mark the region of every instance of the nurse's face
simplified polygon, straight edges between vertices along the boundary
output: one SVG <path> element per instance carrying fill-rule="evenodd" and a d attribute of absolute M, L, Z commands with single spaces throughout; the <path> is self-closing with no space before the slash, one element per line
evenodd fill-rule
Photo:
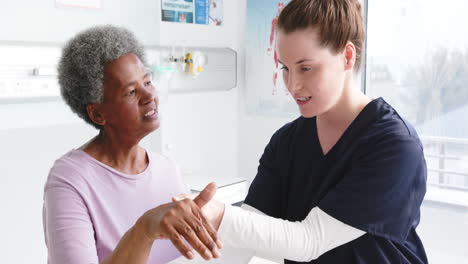
<path fill-rule="evenodd" d="M 320 115 L 326 112 L 336 105 L 342 94 L 347 69 L 346 64 L 345 52 L 335 53 L 327 47 L 321 47 L 316 31 L 312 29 L 306 29 L 287 33 L 280 31 L 277 34 L 277 49 L 279 60 L 282 65 L 283 77 L 286 87 L 295 100 L 299 107 L 302 116 L 307 117 L 311 117 Z"/>

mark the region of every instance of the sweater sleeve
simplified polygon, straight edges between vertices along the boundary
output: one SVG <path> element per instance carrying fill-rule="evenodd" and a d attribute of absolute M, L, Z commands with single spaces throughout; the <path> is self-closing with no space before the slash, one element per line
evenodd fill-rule
<path fill-rule="evenodd" d="M 45 238 L 48 250 L 48 264 L 68 263 L 72 264 L 91 263 L 98 263 L 98 259 L 93 226 L 86 206 L 81 197 L 74 188 L 62 182 L 55 182 L 47 185 L 44 196 L 43 219 Z"/>

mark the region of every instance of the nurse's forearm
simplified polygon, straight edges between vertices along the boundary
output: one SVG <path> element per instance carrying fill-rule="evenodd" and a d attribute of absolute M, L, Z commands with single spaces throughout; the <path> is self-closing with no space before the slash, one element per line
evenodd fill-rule
<path fill-rule="evenodd" d="M 249 212 L 232 206 L 226 206 L 219 234 L 226 245 L 238 248 L 248 248 L 264 255 L 279 257 L 295 261 L 310 261 L 317 258 L 324 253 L 334 248 L 360 237 L 364 232 L 341 222 L 328 215 L 317 207 L 311 210 L 306 219 L 300 222 L 292 222 L 267 216 L 262 214 Z"/>

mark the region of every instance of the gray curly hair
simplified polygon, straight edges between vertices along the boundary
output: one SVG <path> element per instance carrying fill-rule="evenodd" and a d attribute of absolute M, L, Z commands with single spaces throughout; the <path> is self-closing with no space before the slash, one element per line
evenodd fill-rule
<path fill-rule="evenodd" d="M 133 53 L 146 65 L 145 56 L 143 47 L 139 42 L 131 31 L 121 27 L 108 25 L 92 27 L 79 33 L 74 37 L 64 46 L 58 66 L 58 81 L 61 88 L 61 95 L 72 111 L 89 124 L 100 130 L 101 126 L 94 123 L 88 115 L 86 105 L 94 103 L 101 103 L 103 99 L 103 90 L 104 66 L 108 63 L 113 61 L 126 54 Z"/>

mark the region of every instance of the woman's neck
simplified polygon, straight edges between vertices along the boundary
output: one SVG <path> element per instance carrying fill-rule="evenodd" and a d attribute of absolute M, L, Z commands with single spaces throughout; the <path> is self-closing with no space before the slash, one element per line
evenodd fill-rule
<path fill-rule="evenodd" d="M 317 123 L 325 127 L 330 128 L 335 128 L 339 130 L 345 130 L 359 114 L 366 105 L 371 101 L 369 97 L 364 94 L 358 89 L 353 85 L 352 81 L 349 81 L 347 85 L 343 89 L 343 91 L 340 97 L 334 106 L 332 106 L 329 110 L 322 114 L 317 117 Z"/>
<path fill-rule="evenodd" d="M 145 150 L 138 145 L 138 142 L 126 142 L 118 139 L 107 133 L 102 129 L 99 134 L 88 143 L 80 148 L 97 160 L 119 171 L 129 174 L 138 174 L 145 170 L 149 162 Z"/>
<path fill-rule="evenodd" d="M 370 102 L 369 98 L 351 84 L 343 88 L 343 91 L 340 97 L 333 107 L 321 115 L 317 116 L 317 133 L 323 154 L 326 155 L 333 147 L 342 136 L 346 130 L 366 105 Z"/>

